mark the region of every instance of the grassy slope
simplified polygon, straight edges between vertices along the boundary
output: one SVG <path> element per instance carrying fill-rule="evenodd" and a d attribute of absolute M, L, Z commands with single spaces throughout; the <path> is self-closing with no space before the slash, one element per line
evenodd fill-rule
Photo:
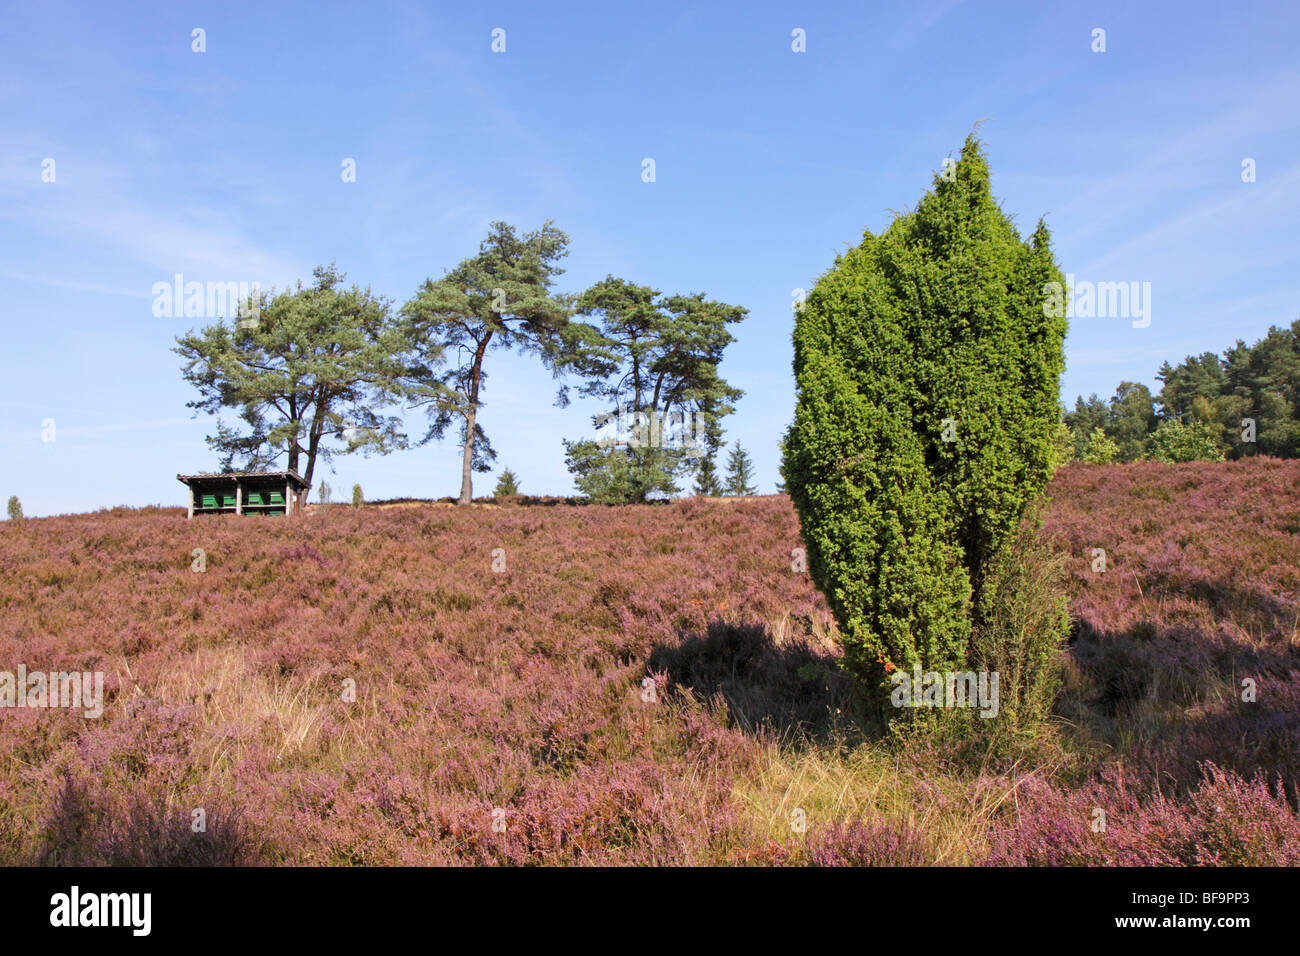
<path fill-rule="evenodd" d="M 1300 862 L 1300 826 L 1291 810 L 1300 763 L 1300 462 L 1255 461 L 1222 465 L 1070 466 L 1056 478 L 1047 534 L 1071 553 L 1073 610 L 1078 622 L 1058 733 L 1018 760 L 974 762 L 938 745 L 876 738 L 855 722 L 851 689 L 834 668 L 833 629 L 822 598 L 790 565 L 798 524 L 786 498 L 679 502 L 668 506 L 334 509 L 299 519 L 185 519 L 178 509 L 129 510 L 0 524 L 0 669 L 105 670 L 108 702 L 100 721 L 66 711 L 0 710 L 0 860 L 7 862 L 858 862 Z M 1093 547 L 1107 548 L 1108 573 L 1090 571 Z M 1257 681 L 1258 702 L 1240 702 L 1241 678 Z M 192 548 L 206 550 L 207 571 L 191 572 Z M 206 811 L 206 833 L 190 828 L 194 808 Z M 1092 832 L 1097 807 L 1107 811 L 1107 831 Z M 493 832 L 493 809 L 504 809 L 505 832 Z"/>

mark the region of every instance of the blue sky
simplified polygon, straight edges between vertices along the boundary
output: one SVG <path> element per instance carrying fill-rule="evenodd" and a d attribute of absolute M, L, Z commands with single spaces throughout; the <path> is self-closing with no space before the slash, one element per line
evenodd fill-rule
<path fill-rule="evenodd" d="M 839 252 L 913 204 L 980 118 L 998 198 L 1025 232 L 1045 214 L 1062 268 L 1086 281 L 1151 282 L 1151 325 L 1135 329 L 1127 318 L 1074 319 L 1061 394 L 1111 393 L 1121 379 L 1154 382 L 1159 362 L 1256 338 L 1298 316 L 1300 268 L 1300 8 L 1292 3 L 984 3 L 925 0 L 878 4 L 511 4 L 0 3 L 0 498 L 16 493 L 32 516 L 185 500 L 175 473 L 213 469 L 208 417 L 192 418 L 173 338 L 205 320 L 154 317 L 152 287 L 158 281 L 251 281 L 283 287 L 332 259 L 353 279 L 399 301 L 474 250 L 494 218 L 529 229 L 552 217 L 573 239 L 560 288 L 576 291 L 611 273 L 673 293 L 699 292 L 749 308 L 722 374 L 746 393 L 725 429 L 752 452 L 762 492 L 777 481 L 777 441 L 792 413 L 791 290 L 810 287 Z M 527 493 L 570 493 L 560 439 L 590 436 L 592 405 L 552 408 L 553 382 L 534 362 L 493 352 L 481 421 Z M 360 481 L 368 498 L 451 495 L 459 489 L 459 450 L 435 444 L 379 458 L 339 458 L 323 476 L 341 491 Z M 793 29 L 806 30 L 806 53 L 791 51 Z M 656 160 L 656 182 L 641 181 L 643 158 Z M 356 160 L 356 183 L 341 181 L 343 159 Z M 505 29 L 506 52 L 491 52 L 493 29 Z M 1094 28 L 1106 30 L 1106 53 L 1092 52 Z M 193 29 L 206 31 L 206 52 L 192 52 Z M 1243 159 L 1256 161 L 1256 182 L 1242 182 Z M 42 182 L 43 160 L 54 159 L 55 182 Z M 477 493 L 489 493 L 496 476 L 477 476 Z M 55 420 L 55 441 L 41 441 L 44 420 Z"/>

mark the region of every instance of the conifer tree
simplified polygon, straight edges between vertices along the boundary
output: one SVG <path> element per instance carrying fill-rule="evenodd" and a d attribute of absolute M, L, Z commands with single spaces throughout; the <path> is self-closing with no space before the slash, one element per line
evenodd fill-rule
<path fill-rule="evenodd" d="M 411 370 L 413 380 L 425 386 L 426 394 L 414 402 L 427 408 L 432 423 L 423 440 L 442 439 L 449 427 L 458 427 L 462 458 L 459 505 L 471 504 L 473 471 L 488 472 L 496 455 L 478 417 L 487 376 L 485 361 L 488 350 L 513 349 L 536 356 L 556 375 L 569 326 L 569 299 L 552 291 L 552 282 L 563 270 L 558 263 L 567 254 L 568 236 L 548 220 L 538 230 L 521 233 L 504 221 L 493 222 L 477 254 L 464 260 L 439 280 L 428 279 L 402 309 L 405 332 L 415 344 L 416 360 Z M 556 402 L 567 404 L 567 393 L 562 387 Z"/>
<path fill-rule="evenodd" d="M 723 495 L 723 490 L 717 474 L 715 455 L 711 453 L 702 457 L 698 466 L 693 491 L 696 496 L 717 497 Z"/>
<path fill-rule="evenodd" d="M 499 477 L 494 492 L 494 497 L 499 498 L 513 497 L 519 495 L 518 477 L 508 466 Z"/>
<path fill-rule="evenodd" d="M 752 461 L 738 441 L 729 454 L 727 465 L 727 475 L 725 485 L 725 494 L 729 496 L 749 496 L 757 493 L 757 488 L 752 484 L 753 478 L 753 470 Z"/>
<path fill-rule="evenodd" d="M 313 270 L 314 284 L 275 294 L 258 293 L 255 321 L 223 321 L 179 337 L 174 351 L 186 360 L 181 373 L 201 394 L 187 405 L 209 413 L 235 409 L 247 430 L 242 432 L 219 419 L 207 444 L 221 455 L 220 469 L 265 469 L 284 455 L 288 469 L 301 475 L 310 489 L 317 461 L 330 462 L 335 454 L 385 454 L 408 446 L 401 417 L 385 413 L 385 407 L 426 394 L 409 380 L 405 355 L 410 343 L 392 317 L 390 301 L 356 285 L 344 286 L 345 276 L 333 264 Z M 442 360 L 432 348 L 424 354 L 428 363 Z"/>
<path fill-rule="evenodd" d="M 700 456 L 712 456 L 721 442 L 721 419 L 734 411 L 734 403 L 744 394 L 718 375 L 724 351 L 734 338 L 727 326 L 745 319 L 745 308 L 706 298 L 703 293 L 665 296 L 658 290 L 609 275 L 577 298 L 577 315 L 594 321 L 570 323 L 564 370 L 582 376 L 581 395 L 610 401 L 614 408 L 592 420 L 607 435 L 600 440 L 564 441 L 566 463 L 580 492 L 594 501 L 608 503 L 644 502 L 653 496 L 674 496 L 680 491 L 676 480 L 699 467 Z"/>
<path fill-rule="evenodd" d="M 985 155 L 972 133 L 955 165 L 946 166 L 913 212 L 899 215 L 881 235 L 866 233 L 860 245 L 837 257 L 796 315 L 794 371 L 797 388 L 796 414 L 785 443 L 783 475 L 801 521 L 812 577 L 831 604 L 844 636 L 846 663 L 866 681 L 882 684 L 894 669 L 955 670 L 966 661 L 972 629 L 988 616 L 981 589 L 995 559 L 1014 534 L 1027 505 L 1042 492 L 1051 471 L 1065 330 L 1064 278 L 1051 253 L 1048 227 L 1042 222 L 1023 240 L 993 198 Z"/>

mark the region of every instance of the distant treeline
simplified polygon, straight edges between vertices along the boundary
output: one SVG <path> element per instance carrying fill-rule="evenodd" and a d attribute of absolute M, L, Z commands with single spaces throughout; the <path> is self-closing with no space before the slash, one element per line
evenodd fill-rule
<path fill-rule="evenodd" d="M 1115 448 L 1114 457 L 1122 462 L 1157 457 L 1157 433 L 1163 425 L 1167 432 L 1176 424 L 1190 426 L 1214 444 L 1221 455 L 1231 460 L 1260 453 L 1282 458 L 1300 457 L 1300 318 L 1288 328 L 1273 327 L 1252 346 L 1241 340 L 1220 355 L 1211 352 L 1190 356 L 1176 366 L 1165 361 L 1156 377 L 1163 385 L 1156 396 L 1143 384 L 1123 381 L 1108 402 L 1093 394 L 1086 400 L 1078 396 L 1073 410 L 1063 413 L 1076 457 L 1090 458 L 1090 446 L 1097 443 L 1097 428 Z"/>

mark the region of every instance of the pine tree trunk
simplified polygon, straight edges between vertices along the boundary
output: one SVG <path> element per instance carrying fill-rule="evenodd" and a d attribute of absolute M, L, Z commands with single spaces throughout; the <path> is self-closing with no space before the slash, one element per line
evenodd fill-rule
<path fill-rule="evenodd" d="M 472 474 L 473 452 L 475 432 L 476 410 L 475 404 L 472 400 L 466 412 L 466 436 L 463 453 L 462 474 L 462 483 L 458 505 L 469 505 L 472 500 Z"/>
<path fill-rule="evenodd" d="M 304 505 L 309 497 L 313 487 L 312 483 L 315 463 L 315 448 L 313 447 L 308 454 L 308 460 L 306 472 L 301 475 L 306 484 L 306 489 L 302 492 L 301 499 Z M 290 470 L 296 471 L 296 467 Z"/>
<path fill-rule="evenodd" d="M 466 427 L 462 468 L 462 483 L 458 505 L 469 505 L 472 501 L 472 473 L 476 418 L 482 363 L 491 334 L 487 334 L 476 350 L 471 377 L 471 385 L 468 406 L 466 412 Z"/>

